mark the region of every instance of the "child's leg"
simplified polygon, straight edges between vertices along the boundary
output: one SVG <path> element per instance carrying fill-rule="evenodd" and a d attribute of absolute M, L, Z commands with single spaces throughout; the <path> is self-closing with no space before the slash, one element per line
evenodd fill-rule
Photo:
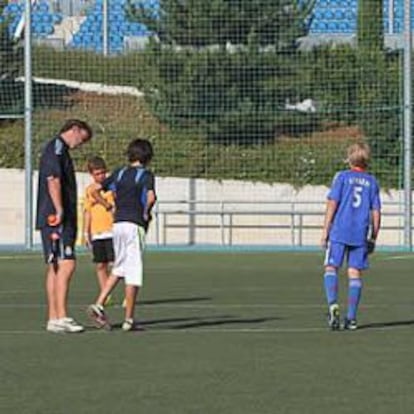
<path fill-rule="evenodd" d="M 145 233 L 144 229 L 138 226 L 132 225 L 130 229 L 131 231 L 131 242 L 128 246 L 128 250 L 124 265 L 125 275 L 125 320 L 122 326 L 123 330 L 128 331 L 135 328 L 133 322 L 136 299 L 143 282 L 143 265 L 142 256 L 144 245 Z"/>
<path fill-rule="evenodd" d="M 330 242 L 327 248 L 325 256 L 325 262 L 324 285 L 326 297 L 329 306 L 337 304 L 338 300 L 338 270 L 342 265 L 347 250 L 347 246 L 341 243 L 335 242 Z"/>
<path fill-rule="evenodd" d="M 357 320 L 357 315 L 358 307 L 360 302 L 363 284 L 362 282 L 360 270 L 353 268 L 349 268 L 348 271 L 349 282 L 348 289 L 348 303 L 347 320 L 352 321 Z"/>
<path fill-rule="evenodd" d="M 326 297 L 328 305 L 328 326 L 333 330 L 339 330 L 340 326 L 340 315 L 338 303 L 338 270 L 341 266 L 346 252 L 346 246 L 343 244 L 334 242 L 330 242 L 326 251 L 325 262 L 324 285 Z"/>
<path fill-rule="evenodd" d="M 125 310 L 125 320 L 135 319 L 134 318 L 134 312 L 136 301 L 137 296 L 139 291 L 139 286 L 131 285 L 126 283 L 125 288 L 125 299 L 126 303 Z"/>
<path fill-rule="evenodd" d="M 92 319 L 94 323 L 97 328 L 102 328 L 111 329 L 111 325 L 110 325 L 104 310 L 104 305 L 111 292 L 115 287 L 121 277 L 110 275 L 107 279 L 105 284 L 94 304 L 90 305 L 87 309 L 88 316 Z"/>
<path fill-rule="evenodd" d="M 368 260 L 368 255 L 367 246 L 363 245 L 364 246 L 356 246 L 350 249 L 348 260 L 348 276 L 349 280 L 348 291 L 348 304 L 347 321 L 356 321 L 357 317 L 358 307 L 360 302 L 363 284 L 361 278 L 361 274 L 363 270 L 368 268 L 369 265 Z M 354 324 L 353 330 L 356 328 L 356 324 Z"/>
<path fill-rule="evenodd" d="M 108 263 L 102 262 L 98 263 L 96 263 L 96 273 L 98 281 L 98 282 L 101 292 L 104 288 L 107 280 L 109 276 L 109 268 Z"/>
<path fill-rule="evenodd" d="M 97 306 L 98 305 L 103 306 L 107 298 L 117 284 L 120 278 L 120 277 L 114 275 L 110 275 L 107 279 L 104 286 L 99 295 L 96 301 Z"/>
<path fill-rule="evenodd" d="M 324 286 L 327 302 L 329 306 L 338 302 L 338 275 L 337 268 L 329 266 L 326 266 L 324 276 Z"/>

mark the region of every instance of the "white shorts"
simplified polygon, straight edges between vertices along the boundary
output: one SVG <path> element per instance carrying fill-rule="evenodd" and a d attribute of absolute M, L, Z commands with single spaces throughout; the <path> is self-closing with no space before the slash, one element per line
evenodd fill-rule
<path fill-rule="evenodd" d="M 121 222 L 113 224 L 113 243 L 115 259 L 112 271 L 113 275 L 124 278 L 127 285 L 142 286 L 143 280 L 143 262 L 142 257 L 145 244 L 145 233 L 144 229 L 136 224 L 129 222 Z"/>

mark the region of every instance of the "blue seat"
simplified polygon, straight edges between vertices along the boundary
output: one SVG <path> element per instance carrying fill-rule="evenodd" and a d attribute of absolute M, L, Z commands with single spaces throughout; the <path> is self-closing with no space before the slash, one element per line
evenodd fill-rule
<path fill-rule="evenodd" d="M 399 8 L 398 8 L 394 10 L 394 18 L 404 18 L 404 10 Z"/>
<path fill-rule="evenodd" d="M 337 22 L 333 21 L 329 21 L 331 22 L 328 22 L 328 32 L 331 33 L 337 33 L 339 32 L 339 28 Z"/>
<path fill-rule="evenodd" d="M 335 20 L 341 20 L 345 19 L 345 12 L 341 9 L 336 9 L 334 12 L 334 16 Z"/>
<path fill-rule="evenodd" d="M 318 9 L 313 11 L 313 15 L 314 19 L 321 20 L 323 18 L 323 14 L 320 9 Z"/>
<path fill-rule="evenodd" d="M 332 10 L 330 9 L 326 9 L 324 10 L 323 11 L 323 19 L 327 21 L 332 20 L 334 18 L 334 14 Z"/>
<path fill-rule="evenodd" d="M 41 1 L 35 4 L 32 10 L 32 28 L 34 37 L 43 37 L 53 33 L 54 29 L 54 25 L 61 21 L 61 16 L 56 13 L 52 13 L 49 9 L 49 3 L 45 0 L 39 0 Z M 13 19 L 9 26 L 9 32 L 13 33 L 24 12 L 24 4 L 22 0 L 20 3 L 11 3 L 6 6 L 3 11 L 4 14 Z"/>
<path fill-rule="evenodd" d="M 394 32 L 397 33 L 401 33 L 403 30 L 403 25 L 402 21 L 394 21 Z"/>
<path fill-rule="evenodd" d="M 80 46 L 82 44 L 79 34 L 78 36 L 77 34 L 73 36 L 72 41 L 72 45 L 76 46 Z"/>
<path fill-rule="evenodd" d="M 351 28 L 351 24 L 350 26 L 349 22 L 344 21 L 339 23 L 339 28 L 341 33 L 345 33 L 347 34 L 352 32 Z"/>
<path fill-rule="evenodd" d="M 355 10 L 351 9 L 345 11 L 345 19 L 351 21 L 349 20 L 353 20 L 357 18 L 357 15 Z"/>
<path fill-rule="evenodd" d="M 109 1 L 108 20 L 109 48 L 110 52 L 119 52 L 123 50 L 124 36 L 143 36 L 148 35 L 147 29 L 142 25 L 138 23 L 129 21 L 125 13 L 125 6 L 128 0 Z M 103 21 L 102 8 L 103 4 L 102 0 L 96 0 L 93 6 L 89 11 L 77 34 L 76 33 L 70 46 L 77 48 L 90 48 L 91 45 L 90 36 L 94 38 L 93 50 L 97 51 L 101 51 L 103 46 L 102 31 L 102 19 Z M 158 8 L 159 0 L 147 0 L 147 4 Z M 138 0 L 135 2 L 138 4 Z"/>
<path fill-rule="evenodd" d="M 324 22 L 318 22 L 316 26 L 317 30 L 319 33 L 323 33 L 327 32 L 328 28 L 326 23 Z"/>

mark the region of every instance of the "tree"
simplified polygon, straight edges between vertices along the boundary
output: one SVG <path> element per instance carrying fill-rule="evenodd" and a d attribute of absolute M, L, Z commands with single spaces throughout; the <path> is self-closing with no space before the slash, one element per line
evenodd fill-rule
<path fill-rule="evenodd" d="M 259 45 L 290 46 L 296 42 L 297 38 L 306 34 L 306 21 L 316 0 L 276 0 L 272 1 L 264 0 L 159 0 L 159 8 L 156 12 L 147 2 L 137 2 L 129 1 L 128 6 L 128 13 L 131 19 L 139 22 L 146 26 L 150 32 L 155 34 L 162 44 L 189 46 L 223 45 L 227 43 L 247 45 L 250 36 L 255 36 Z"/>
<path fill-rule="evenodd" d="M 383 0 L 359 0 L 358 5 L 358 20 L 357 31 L 358 49 L 370 52 L 377 50 L 383 50 L 384 46 L 383 14 Z"/>
<path fill-rule="evenodd" d="M 390 69 L 394 61 L 398 61 L 398 55 L 385 50 L 384 45 L 383 15 L 382 0 L 360 0 L 358 10 L 358 71 L 359 75 L 357 92 L 359 113 L 359 122 L 373 149 L 376 157 L 384 157 L 391 163 L 397 163 L 400 157 L 399 138 L 401 133 L 398 106 L 399 98 L 398 75 L 393 74 Z"/>
<path fill-rule="evenodd" d="M 146 59 L 148 67 L 148 78 L 146 84 L 145 97 L 158 117 L 169 124 L 202 128 L 209 138 L 223 142 L 255 143 L 273 138 L 284 130 L 294 133 L 312 128 L 316 117 L 285 111 L 286 100 L 303 99 L 298 83 L 300 67 L 297 62 L 298 38 L 306 34 L 308 19 L 314 0 L 300 1 L 277 0 L 273 1 L 263 0 L 160 0 L 159 8 L 156 12 L 141 2 L 134 6 L 130 1 L 128 12 L 131 19 L 145 25 L 155 36 L 146 49 Z"/>

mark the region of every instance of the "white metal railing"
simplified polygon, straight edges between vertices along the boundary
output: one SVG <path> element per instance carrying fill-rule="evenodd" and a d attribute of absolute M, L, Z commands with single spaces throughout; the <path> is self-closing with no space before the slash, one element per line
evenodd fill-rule
<path fill-rule="evenodd" d="M 309 230 L 321 230 L 326 203 L 298 201 L 293 202 L 251 201 L 220 201 L 173 200 L 158 202 L 154 210 L 155 241 L 156 245 L 169 245 L 168 230 L 179 229 L 188 229 L 188 245 L 196 244 L 196 230 L 206 229 L 217 230 L 220 234 L 219 238 L 221 246 L 233 246 L 233 235 L 235 230 L 245 229 L 282 230 L 289 230 L 290 238 L 290 244 L 284 243 L 293 247 L 303 246 L 304 233 Z M 402 202 L 385 202 L 383 206 L 383 219 L 382 231 L 404 231 L 403 221 L 404 215 Z M 261 224 L 256 218 L 265 216 L 279 218 L 272 224 Z M 197 221 L 196 217 L 215 217 L 219 219 L 217 223 L 211 222 L 205 223 Z M 251 223 L 235 223 L 235 217 L 252 217 Z M 401 218 L 401 220 L 397 225 L 388 223 L 386 217 Z M 320 217 L 320 224 L 314 223 L 307 223 L 306 219 Z M 184 222 L 178 218 L 186 217 L 189 219 Z"/>

